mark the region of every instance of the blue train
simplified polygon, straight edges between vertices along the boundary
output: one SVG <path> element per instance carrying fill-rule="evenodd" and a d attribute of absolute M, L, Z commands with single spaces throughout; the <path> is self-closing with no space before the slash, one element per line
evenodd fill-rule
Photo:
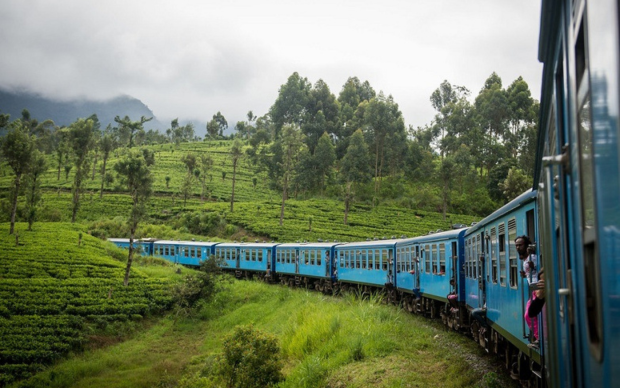
<path fill-rule="evenodd" d="M 239 277 L 256 277 L 266 281 L 315 289 L 328 294 L 353 289 L 365 294 L 379 291 L 388 300 L 413 313 L 441 318 L 448 327 L 468 333 L 488 351 L 502 358 L 513 377 L 531 387 L 620 387 L 620 159 L 619 155 L 620 69 L 620 4 L 616 1 L 542 0 L 539 58 L 544 64 L 536 163 L 532 188 L 476 224 L 468 227 L 411 238 L 345 243 L 204 243 L 142 240 L 135 242 L 142 252 L 157 255 L 179 264 L 197 265 L 209 255 L 216 255 Z M 535 300 L 545 303 L 540 314 L 529 311 Z M 537 243 L 525 248 L 527 241 L 520 236 L 528 236 Z M 128 246 L 128 240 L 113 239 L 118 246 Z"/>
<path fill-rule="evenodd" d="M 536 192 L 530 190 L 470 228 L 461 228 L 448 231 L 437 231 L 420 237 L 344 243 L 220 243 L 183 241 L 139 240 L 135 242 L 138 252 L 164 258 L 177 264 L 197 266 L 212 255 L 220 259 L 223 268 L 232 272 L 239 278 L 254 278 L 295 287 L 304 287 L 331 294 L 354 289 L 363 296 L 375 293 L 382 294 L 387 302 L 399 305 L 411 312 L 435 318 L 441 317 L 446 325 L 455 330 L 471 332 L 475 339 L 488 349 L 506 358 L 506 363 L 519 379 L 542 384 L 542 360 L 540 348 L 528 347 L 532 339 L 523 322 L 524 297 L 528 285 L 519 275 L 514 239 L 521 234 L 535 235 Z M 485 307 L 487 311 L 483 326 L 472 318 L 473 311 Z M 110 239 L 119 246 L 128 247 L 128 239 Z"/>

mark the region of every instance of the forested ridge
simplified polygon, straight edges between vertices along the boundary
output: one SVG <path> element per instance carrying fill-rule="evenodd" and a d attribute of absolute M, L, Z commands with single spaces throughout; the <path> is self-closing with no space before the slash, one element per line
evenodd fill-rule
<path fill-rule="evenodd" d="M 268 112 L 259 118 L 250 110 L 245 121 L 235 123 L 235 134 L 226 138 L 222 132 L 230 125 L 220 111 L 206 125 L 207 137 L 198 139 L 191 124 L 182 125 L 175 119 L 164 133 L 143 129 L 152 117 L 114 117 L 115 124 L 102 128 L 96 115 L 79 119 L 65 127 L 32 119 L 26 108 L 18 119 L 0 114 L 0 230 L 3 234 L 0 262 L 0 386 L 34 375 L 67 355 L 107 341 L 122 341 L 140 327 L 143 316 L 154 317 L 172 308 L 175 322 L 202 300 L 204 322 L 225 309 L 206 298 L 215 296 L 212 280 L 182 271 L 159 259 L 134 257 L 94 238 L 124 237 L 193 240 L 357 241 L 419 235 L 472 224 L 531 186 L 535 124 L 539 104 L 531 98 L 526 82 L 519 78 L 504 89 L 498 75 L 492 74 L 474 99 L 467 89 L 443 81 L 429 99 L 438 112 L 433 122 L 418 128 L 407 127 L 395 100 L 352 76 L 336 97 L 321 79 L 313 85 L 295 72 L 280 88 L 279 95 Z M 291 351 L 297 346 L 285 331 L 283 355 L 300 368 L 288 370 L 289 385 L 311 378 L 318 387 L 329 374 L 338 381 L 342 369 L 362 361 L 366 355 L 385 357 L 386 349 L 404 351 L 387 337 L 364 346 L 356 336 L 339 340 L 355 353 L 342 355 L 330 369 L 312 369 L 315 353 Z M 455 367 L 437 367 L 470 382 L 480 378 L 480 371 L 464 373 L 466 362 L 460 358 Z M 187 386 L 211 369 L 211 358 L 195 362 Z M 167 373 L 155 374 L 150 381 L 161 386 L 175 386 L 182 373 L 179 366 L 170 385 Z M 40 374 L 23 386 L 37 386 L 37 379 L 48 382 L 61 378 L 53 372 Z M 327 324 L 308 322 L 308 333 Z M 427 346 L 429 330 L 417 337 Z M 177 364 L 186 366 L 190 361 L 182 354 Z M 235 306 L 246 304 L 248 296 L 243 294 Z M 63 377 L 71 381 L 76 374 L 69 370 Z M 361 314 L 368 319 L 367 308 L 360 306 Z M 333 322 L 350 319 L 334 315 Z M 394 325 L 403 319 L 394 315 Z M 436 357 L 444 357 L 439 346 Z"/>
<path fill-rule="evenodd" d="M 406 127 L 398 105 L 390 95 L 375 91 L 369 82 L 350 77 L 336 96 L 322 80 L 313 83 L 294 72 L 279 89 L 278 96 L 267 113 L 259 117 L 249 110 L 246 120 L 235 123 L 235 133 L 227 138 L 222 132 L 231 125 L 219 111 L 207 124 L 207 137 L 197 138 L 192 124 L 182 125 L 174 119 L 165 133 L 143 129 L 152 118 L 115 117 L 115 124 L 102 128 L 96 115 L 81 119 L 66 127 L 59 127 L 49 120 L 40 122 L 31 118 L 27 108 L 18 119 L 2 115 L 2 170 L 0 182 L 4 220 L 63 220 L 63 210 L 46 208 L 50 192 L 60 197 L 67 191 L 72 191 L 72 222 L 79 218 L 84 198 L 127 192 L 127 181 L 114 168 L 135 149 L 142 149 L 140 156 L 152 173 L 153 201 L 167 196 L 173 207 L 200 199 L 202 203 L 229 202 L 228 214 L 235 213 L 235 202 L 262 201 L 280 204 L 279 226 L 286 221 L 286 200 L 326 199 L 341 204 L 342 218 L 332 221 L 349 224 L 348 212 L 358 205 L 372 209 L 388 206 L 419 211 L 440 212 L 445 221 L 451 213 L 483 217 L 529 187 L 532 175 L 538 102 L 531 97 L 527 83 L 520 77 L 505 88 L 500 77 L 493 72 L 475 97 L 466 88 L 444 81 L 429 97 L 429 102 L 437 111 L 434 121 L 422 127 Z"/>

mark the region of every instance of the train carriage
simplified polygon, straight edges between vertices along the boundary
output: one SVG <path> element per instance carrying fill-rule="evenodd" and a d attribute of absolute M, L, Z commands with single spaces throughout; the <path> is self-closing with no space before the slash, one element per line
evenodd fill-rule
<path fill-rule="evenodd" d="M 208 242 L 184 241 L 163 240 L 153 241 L 152 248 L 152 255 L 156 257 L 160 257 L 170 261 L 176 264 L 191 266 L 200 266 L 201 263 L 209 258 L 213 253 L 213 247 L 218 243 Z"/>
<path fill-rule="evenodd" d="M 276 270 L 275 263 L 275 250 L 278 244 L 274 243 L 219 243 L 214 248 L 214 253 L 217 258 L 221 260 L 223 267 L 228 270 L 234 271 L 236 277 L 243 277 L 248 278 L 256 276 L 267 281 L 272 281 L 275 277 Z"/>
<path fill-rule="evenodd" d="M 537 212 L 535 191 L 529 190 L 468 229 L 464 237 L 464 280 L 467 308 L 471 314 L 475 309 L 486 309 L 486 325 L 470 318 L 473 338 L 489 351 L 498 352 L 503 351 L 507 364 L 512 368 L 515 375 L 528 380 L 531 376 L 531 369 L 540 370 L 541 361 L 540 350 L 533 346 L 528 346 L 535 340 L 524 318 L 526 305 L 531 293 L 528 280 L 521 275 L 523 264 L 519 257 L 515 244 L 517 237 L 525 235 L 535 242 L 537 238 L 536 221 Z M 532 369 L 531 361 L 536 363 Z"/>
<path fill-rule="evenodd" d="M 323 292 L 332 291 L 336 280 L 336 267 L 334 266 L 335 248 L 339 243 L 320 243 L 291 243 L 279 244 L 276 251 L 276 256 L 275 263 L 280 281 L 284 284 L 295 285 L 307 287 L 311 287 Z"/>
<path fill-rule="evenodd" d="M 453 313 L 451 318 L 448 310 L 442 312 L 447 324 L 449 322 L 451 327 L 458 329 L 462 324 L 459 304 L 464 301 L 465 294 L 462 287 L 459 293 L 459 286 L 463 284 L 462 260 L 463 254 L 463 239 L 466 229 L 458 229 L 442 232 L 432 233 L 427 235 L 401 241 L 396 244 L 397 259 L 396 268 L 397 288 L 404 298 L 404 304 L 408 310 L 416 312 L 428 312 L 434 319 L 442 310 L 442 306 L 451 305 Z"/>
<path fill-rule="evenodd" d="M 142 254 L 148 255 L 152 255 L 152 247 L 153 239 L 133 239 L 133 245 L 135 254 L 143 255 Z M 120 248 L 129 249 L 130 239 L 126 238 L 110 238 L 107 240 L 113 243 Z"/>
<path fill-rule="evenodd" d="M 546 325 L 548 332 L 545 348 L 549 367 L 546 377 L 552 387 L 620 387 L 620 191 L 619 120 L 620 104 L 619 79 L 620 61 L 619 2 L 610 0 L 593 1 L 577 0 L 543 0 L 542 7 L 539 58 L 544 64 L 538 141 L 534 184 L 539 193 L 540 213 L 540 251 L 546 270 Z"/>
<path fill-rule="evenodd" d="M 378 240 L 371 241 L 348 243 L 336 246 L 336 258 L 338 262 L 337 268 L 338 274 L 338 280 L 341 284 L 341 288 L 346 289 L 352 285 L 356 285 L 361 288 L 364 293 L 368 293 L 378 290 L 386 289 L 389 299 L 393 300 L 397 297 L 394 258 L 395 258 L 396 244 L 399 240 Z"/>

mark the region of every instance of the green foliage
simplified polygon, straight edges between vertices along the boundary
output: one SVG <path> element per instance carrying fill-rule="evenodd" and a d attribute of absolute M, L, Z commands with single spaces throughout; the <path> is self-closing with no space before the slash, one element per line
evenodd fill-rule
<path fill-rule="evenodd" d="M 171 308 L 173 298 L 169 290 L 171 282 L 166 279 L 150 278 L 138 270 L 133 271 L 134 282 L 128 287 L 123 287 L 123 265 L 109 256 L 124 257 L 122 250 L 82 233 L 81 227 L 68 224 L 51 224 L 39 223 L 34 232 L 20 232 L 19 246 L 5 233 L 9 226 L 5 224 L 0 225 L 0 285 L 0 385 L 25 377 L 62 358 L 72 350 L 81 350 L 86 341 L 88 331 L 105 329 L 108 325 L 126 322 Z M 82 245 L 76 244 L 81 234 Z M 22 231 L 26 225 L 17 224 Z"/>
<path fill-rule="evenodd" d="M 250 326 L 237 326 L 232 333 L 225 337 L 223 343 L 223 352 L 215 373 L 225 381 L 227 387 L 236 388 L 269 387 L 278 383 L 283 377 L 281 371 L 283 365 L 280 359 L 278 341 L 276 337 Z"/>

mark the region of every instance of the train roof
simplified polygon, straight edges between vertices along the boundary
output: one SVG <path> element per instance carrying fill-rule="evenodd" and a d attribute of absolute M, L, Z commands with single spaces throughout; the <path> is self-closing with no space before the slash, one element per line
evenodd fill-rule
<path fill-rule="evenodd" d="M 250 248 L 272 248 L 281 244 L 276 243 L 259 242 L 227 242 L 223 243 L 218 243 L 216 248 L 239 248 L 243 247 Z"/>
<path fill-rule="evenodd" d="M 278 248 L 305 247 L 310 248 L 329 248 L 343 244 L 336 242 L 332 243 L 326 242 L 305 242 L 303 243 L 283 243 L 278 245 Z"/>
<path fill-rule="evenodd" d="M 396 245 L 398 246 L 407 245 L 412 243 L 427 242 L 439 240 L 452 239 L 457 238 L 464 235 L 469 228 L 465 227 L 464 228 L 456 229 L 434 233 L 420 236 L 403 240 Z"/>
<path fill-rule="evenodd" d="M 522 206 L 535 200 L 537 195 L 536 191 L 530 189 L 525 192 L 488 216 L 483 219 L 475 225 L 469 228 L 465 234 L 469 235 L 484 227 L 487 224 L 492 221 L 509 213 Z"/>
<path fill-rule="evenodd" d="M 375 240 L 356 242 L 342 243 L 335 248 L 341 248 L 362 247 L 376 247 L 393 246 L 399 242 L 406 240 L 404 239 L 388 239 L 384 240 Z"/>
<path fill-rule="evenodd" d="M 156 245 L 170 245 L 191 246 L 206 246 L 210 247 L 219 243 L 214 242 L 210 242 L 192 241 L 185 241 L 165 240 L 158 240 L 153 243 Z"/>

